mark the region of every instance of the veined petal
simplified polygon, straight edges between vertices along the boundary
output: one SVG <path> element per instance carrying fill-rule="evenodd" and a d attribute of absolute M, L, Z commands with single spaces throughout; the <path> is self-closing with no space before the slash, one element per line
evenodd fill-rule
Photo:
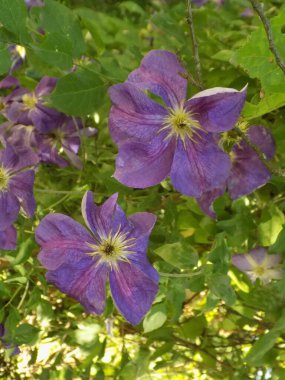
<path fill-rule="evenodd" d="M 230 168 L 230 160 L 226 153 L 220 150 L 214 141 L 211 134 L 201 134 L 201 140 L 194 142 L 188 140 L 185 145 L 179 138 L 177 144 L 177 148 L 175 153 L 170 175 L 173 184 L 176 190 L 186 195 L 198 198 L 204 193 L 220 186 L 225 182 L 229 174 Z"/>
<path fill-rule="evenodd" d="M 144 90 L 146 89 L 159 96 L 164 100 L 167 106 L 171 107 L 175 107 L 181 104 L 181 102 L 186 98 L 187 85 L 187 81 L 181 74 L 185 74 L 185 70 L 179 61 L 176 55 L 168 51 L 160 50 L 153 50 L 144 56 L 141 62 L 140 67 L 130 74 L 127 81 L 132 83 Z"/>
<path fill-rule="evenodd" d="M 150 308 L 158 290 L 158 286 L 157 283 L 135 266 L 130 264 L 131 263 L 120 262 L 117 270 L 112 270 L 110 273 L 110 287 L 113 299 L 118 309 L 129 322 L 135 325 L 140 323 L 140 322 Z"/>
<path fill-rule="evenodd" d="M 269 171 L 259 158 L 256 153 L 244 140 L 239 143 L 234 145 L 232 149 L 233 158 L 232 159 L 232 168 L 227 182 L 229 195 L 232 199 L 236 199 L 240 197 L 251 193 L 258 188 L 264 185 L 269 181 L 271 177 L 271 173 Z"/>
<path fill-rule="evenodd" d="M 87 256 L 74 265 L 65 263 L 55 270 L 47 272 L 46 277 L 48 281 L 52 283 L 60 290 L 80 302 L 84 307 L 88 313 L 95 314 L 100 314 L 104 311 L 106 295 L 105 292 L 106 280 L 107 274 L 109 270 L 107 266 L 103 265 L 97 265 L 91 257 Z"/>
<path fill-rule="evenodd" d="M 246 133 L 251 141 L 260 148 L 265 155 L 268 160 L 272 159 L 275 153 L 275 143 L 271 132 L 269 129 L 259 125 L 252 125 L 247 131 Z"/>
<path fill-rule="evenodd" d="M 27 215 L 29 217 L 33 217 L 36 209 L 36 205 L 35 200 L 33 193 L 33 189 L 35 174 L 33 170 L 28 170 L 24 172 L 20 172 L 12 176 L 9 182 L 9 188 L 12 193 L 18 198 L 21 206 Z"/>
<path fill-rule="evenodd" d="M 109 117 L 109 121 L 108 122 L 111 135 L 115 143 L 120 145 L 127 140 L 132 140 L 140 142 L 150 142 L 156 135 L 159 129 L 161 128 L 163 121 L 167 114 L 167 110 L 157 103 L 151 100 L 143 91 L 132 84 L 128 83 L 121 84 L 115 85 L 109 89 L 109 94 L 113 104 Z"/>
<path fill-rule="evenodd" d="M 169 175 L 173 159 L 175 147 L 175 140 L 164 141 L 158 136 L 152 143 L 146 144 L 129 142 L 131 143 L 126 143 L 120 147 L 116 162 L 116 169 L 114 176 L 118 181 L 129 187 L 142 188 L 150 187 L 159 183 Z"/>
<path fill-rule="evenodd" d="M 217 87 L 200 92 L 194 96 L 185 103 L 185 109 L 195 114 L 195 118 L 206 131 L 211 132 L 220 132 L 232 129 L 240 116 L 241 111 L 244 105 L 246 94 L 246 86 L 240 91 L 229 88 L 221 88 Z"/>
<path fill-rule="evenodd" d="M 15 222 L 18 217 L 20 206 L 19 202 L 15 196 L 16 195 L 14 195 L 8 191 L 0 191 L 0 231 L 3 231 L 7 229 L 14 222 Z"/>
<path fill-rule="evenodd" d="M 1 231 L 0 232 L 0 249 L 7 250 L 12 250 L 16 249 L 17 233 L 17 232 L 14 226 L 11 226 L 6 229 L 7 230 Z M 1 333 L 0 336 L 1 338 Z"/>
<path fill-rule="evenodd" d="M 203 212 L 212 218 L 216 218 L 216 214 L 213 208 L 213 202 L 225 192 L 226 188 L 226 183 L 222 183 L 220 187 L 214 189 L 206 192 L 201 195 L 197 200 L 198 203 Z"/>
<path fill-rule="evenodd" d="M 121 208 L 117 203 L 118 193 L 114 194 L 110 197 L 100 206 L 96 206 L 94 202 L 94 196 L 93 192 L 87 191 L 84 196 L 82 200 L 82 214 L 84 218 L 85 222 L 90 229 L 97 238 L 107 237 L 110 232 L 116 233 L 120 228 L 120 232 L 124 232 L 124 231 L 129 225 L 128 221 L 124 212 Z"/>
<path fill-rule="evenodd" d="M 58 213 L 54 213 L 46 216 L 41 222 L 37 228 L 35 232 L 36 241 L 39 245 L 43 245 L 54 241 L 66 240 L 71 241 L 79 241 L 84 242 L 94 243 L 94 240 L 89 231 L 80 224 L 69 217 Z"/>

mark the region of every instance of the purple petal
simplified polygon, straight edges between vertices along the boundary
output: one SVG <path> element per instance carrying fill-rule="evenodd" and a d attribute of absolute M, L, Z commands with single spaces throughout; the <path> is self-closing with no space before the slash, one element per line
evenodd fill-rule
<path fill-rule="evenodd" d="M 39 245 L 43 245 L 50 242 L 55 241 L 65 240 L 72 241 L 76 241 L 94 243 L 94 240 L 88 230 L 80 224 L 69 217 L 62 214 L 48 214 L 40 223 L 35 232 L 36 240 Z"/>
<path fill-rule="evenodd" d="M 109 277 L 112 296 L 117 308 L 129 322 L 135 325 L 140 323 L 140 322 L 150 308 L 158 290 L 158 284 L 135 266 L 124 262 L 120 262 L 117 270 L 112 270 Z"/>
<path fill-rule="evenodd" d="M 246 87 L 239 91 L 229 88 L 221 88 L 217 87 L 200 92 L 194 96 L 185 103 L 185 108 L 189 111 L 195 114 L 195 118 L 199 121 L 202 127 L 209 132 L 220 132 L 232 129 L 240 116 L 241 111 L 244 105 L 246 94 Z"/>
<path fill-rule="evenodd" d="M 204 193 L 218 187 L 226 181 L 230 170 L 230 158 L 222 151 L 218 147 L 215 143 L 211 134 L 201 134 L 201 140 L 194 142 L 188 140 L 186 143 L 186 150 L 183 143 L 179 138 L 177 144 L 177 148 L 175 154 L 170 176 L 176 190 L 186 195 L 198 198 Z"/>
<path fill-rule="evenodd" d="M 271 255 L 267 255 L 266 260 L 266 264 L 268 268 L 273 268 L 277 266 L 281 263 L 282 259 L 281 255 L 277 254 L 269 254 Z"/>
<path fill-rule="evenodd" d="M 129 224 L 125 214 L 121 208 L 117 204 L 118 193 L 114 194 L 110 197 L 100 206 L 96 206 L 94 203 L 94 195 L 91 191 L 87 191 L 84 196 L 82 200 L 82 214 L 84 218 L 85 222 L 90 229 L 97 238 L 103 237 L 107 237 L 110 232 L 116 233 L 119 228 L 122 233 L 127 227 L 128 230 Z"/>
<path fill-rule="evenodd" d="M 214 189 L 206 192 L 201 195 L 197 200 L 198 203 L 203 212 L 212 218 L 216 218 L 216 214 L 213 208 L 213 202 L 225 192 L 226 188 L 226 183 L 222 183 L 220 187 Z"/>
<path fill-rule="evenodd" d="M 0 232 L 0 249 L 7 250 L 12 250 L 16 249 L 17 237 L 17 232 L 14 226 L 11 226 L 6 229 L 7 230 L 1 231 Z M 0 336 L 1 338 L 1 334 L 0 332 Z"/>
<path fill-rule="evenodd" d="M 253 125 L 247 130 L 247 134 L 253 144 L 257 145 L 262 151 L 266 156 L 268 160 L 272 159 L 275 153 L 275 143 L 272 134 L 270 130 L 262 126 L 257 125 Z"/>
<path fill-rule="evenodd" d="M 35 174 L 33 170 L 27 170 L 29 171 L 20 172 L 16 174 L 10 179 L 9 184 L 9 188 L 14 195 L 18 198 L 21 205 L 27 216 L 31 218 L 34 214 L 36 209 L 36 205 L 33 193 L 33 189 Z"/>
<path fill-rule="evenodd" d="M 68 157 L 72 165 L 79 170 L 82 170 L 83 168 L 83 164 L 80 158 L 71 150 L 63 146 L 63 149 L 65 153 Z"/>
<path fill-rule="evenodd" d="M 173 160 L 175 147 L 175 140 L 167 141 L 162 141 L 160 135 L 149 144 L 133 143 L 126 143 L 120 147 L 116 162 L 116 169 L 114 176 L 118 181 L 129 187 L 144 188 L 158 184 L 168 176 L 170 172 Z"/>
<path fill-rule="evenodd" d="M 18 167 L 20 162 L 20 158 L 18 154 L 16 152 L 15 148 L 11 146 L 11 145 L 7 143 L 5 149 L 0 151 L 0 160 L 4 168 L 13 170 Z"/>
<path fill-rule="evenodd" d="M 51 93 L 54 89 L 56 85 L 57 81 L 57 78 L 53 77 L 44 76 L 40 81 L 37 86 L 35 90 L 35 94 L 37 98 L 39 98 L 46 95 Z"/>
<path fill-rule="evenodd" d="M 8 191 L 0 191 L 0 231 L 3 231 L 10 227 L 11 225 L 18 217 L 20 206 L 19 202 L 15 195 L 11 193 Z"/>
<path fill-rule="evenodd" d="M 146 255 L 146 251 L 148 244 L 150 234 L 153 228 L 156 221 L 156 216 L 153 214 L 145 212 L 141 212 L 132 215 L 128 217 L 128 219 L 133 228 L 129 236 L 130 237 L 135 239 L 135 246 L 131 249 L 136 252 L 127 256 L 130 262 L 138 267 L 142 271 L 150 277 L 154 282 L 158 282 L 159 276 L 156 270 L 152 266 L 149 262 Z"/>
<path fill-rule="evenodd" d="M 127 81 L 133 83 L 138 87 L 146 91 L 146 89 L 159 96 L 164 100 L 167 106 L 174 108 L 182 103 L 186 96 L 187 86 L 187 81 L 181 74 L 185 74 L 185 70 L 179 61 L 176 55 L 170 52 L 162 50 L 152 50 L 142 59 L 140 67 L 130 74 Z"/>
<path fill-rule="evenodd" d="M 254 261 L 258 264 L 261 264 L 265 259 L 267 255 L 267 250 L 265 248 L 261 247 L 258 247 L 253 249 L 248 252 L 248 255 L 252 257 Z"/>
<path fill-rule="evenodd" d="M 18 87 L 20 85 L 19 80 L 12 76 L 7 76 L 1 81 L 0 82 L 0 89 L 4 89 L 14 87 Z"/>
<path fill-rule="evenodd" d="M 261 161 L 253 149 L 245 142 L 241 141 L 240 143 L 234 145 L 232 149 L 233 158 L 232 159 L 232 168 L 227 182 L 229 195 L 232 199 L 236 199 L 240 197 L 251 193 L 258 188 L 266 184 L 271 178 L 271 174 L 265 166 Z"/>
<path fill-rule="evenodd" d="M 125 83 L 112 86 L 109 90 L 109 95 L 112 101 L 113 105 L 110 112 L 108 124 L 112 138 L 116 144 L 121 144 L 130 139 L 141 142 L 150 142 L 157 134 L 162 125 L 164 119 L 168 114 L 167 110 L 147 97 L 145 93 L 130 83 Z"/>
<path fill-rule="evenodd" d="M 53 109 L 49 108 L 45 106 L 39 101 L 34 108 L 30 110 L 28 115 L 31 122 L 37 129 L 39 132 L 44 133 L 52 132 L 53 130 L 61 124 L 64 118 L 63 114 Z"/>
<path fill-rule="evenodd" d="M 57 165 L 59 167 L 64 168 L 62 167 L 67 167 L 69 164 L 65 159 L 61 157 L 57 151 L 56 146 L 52 145 L 47 137 L 46 139 L 39 140 L 39 146 L 38 144 L 39 151 L 39 155 L 41 162 Z"/>
<path fill-rule="evenodd" d="M 46 276 L 47 280 L 55 285 L 58 289 L 79 301 L 85 308 L 88 313 L 95 314 L 100 314 L 104 311 L 106 294 L 105 293 L 106 277 L 109 270 L 107 266 L 103 265 L 96 265 L 93 261 L 91 257 L 86 257 L 74 265 L 70 264 L 64 264 L 54 271 L 49 271 Z"/>

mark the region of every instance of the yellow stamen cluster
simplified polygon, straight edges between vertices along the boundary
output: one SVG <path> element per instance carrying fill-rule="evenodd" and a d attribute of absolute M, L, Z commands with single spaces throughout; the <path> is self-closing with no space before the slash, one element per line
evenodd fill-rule
<path fill-rule="evenodd" d="M 130 248 L 133 248 L 135 244 L 135 238 L 127 238 L 128 233 L 122 233 L 120 227 L 117 232 L 114 234 L 111 232 L 107 235 L 99 233 L 99 239 L 98 244 L 88 244 L 92 250 L 89 254 L 90 256 L 95 257 L 100 256 L 98 263 L 106 262 L 112 267 L 117 267 L 118 261 L 122 261 L 129 262 L 128 258 L 127 256 L 135 252 Z"/>
<path fill-rule="evenodd" d="M 194 118 L 195 114 L 185 110 L 183 104 L 178 107 L 170 110 L 169 114 L 165 118 L 163 122 L 163 127 L 158 132 L 167 131 L 167 134 L 165 139 L 169 139 L 173 137 L 180 138 L 185 146 L 187 139 L 189 139 L 194 142 L 196 142 L 195 138 L 201 138 L 201 135 L 199 134 L 199 130 L 203 130 L 200 125 L 199 121 Z"/>
<path fill-rule="evenodd" d="M 35 95 L 24 94 L 22 98 L 23 103 L 26 109 L 33 109 L 37 103 L 38 101 Z"/>
<path fill-rule="evenodd" d="M 0 168 L 0 191 L 3 191 L 7 189 L 8 188 L 9 178 L 10 178 L 9 174 L 5 168 L 1 167 Z"/>

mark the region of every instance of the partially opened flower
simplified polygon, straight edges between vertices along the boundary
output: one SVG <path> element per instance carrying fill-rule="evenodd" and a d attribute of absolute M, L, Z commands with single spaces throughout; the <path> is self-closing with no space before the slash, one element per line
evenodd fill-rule
<path fill-rule="evenodd" d="M 183 76 L 185 71 L 174 54 L 166 51 L 153 50 L 144 57 L 139 68 L 131 73 L 125 83 L 111 86 L 109 93 L 113 104 L 109 118 L 109 126 L 112 138 L 119 148 L 116 164 L 115 178 L 127 186 L 139 188 L 144 188 L 158 184 L 169 175 L 174 186 L 180 192 L 189 196 L 199 197 L 203 193 L 216 187 L 225 182 L 230 170 L 230 161 L 228 155 L 219 148 L 214 137 L 214 133 L 230 130 L 236 122 L 244 104 L 246 93 L 245 89 L 239 91 L 228 88 L 215 88 L 200 92 L 186 101 L 187 81 Z M 164 105 L 159 104 L 148 96 L 148 91 L 163 99 Z"/>
<path fill-rule="evenodd" d="M 34 214 L 36 206 L 33 193 L 34 175 L 34 170 L 28 168 L 38 163 L 33 154 L 24 147 L 17 150 L 7 143 L 6 148 L 0 151 L 0 231 L 9 230 L 10 236 L 14 236 L 12 230 L 12 229 L 8 229 L 17 218 L 21 207 L 28 217 L 32 217 Z"/>
<path fill-rule="evenodd" d="M 69 217 L 61 214 L 50 214 L 42 220 L 36 231 L 36 239 L 42 248 L 38 257 L 40 261 L 48 270 L 46 277 L 48 281 L 54 284 L 58 289 L 79 301 L 88 313 L 95 314 L 100 314 L 104 311 L 106 294 L 105 289 L 107 278 L 109 279 L 110 288 L 113 299 L 118 309 L 131 324 L 138 324 L 150 308 L 158 289 L 158 274 L 149 262 L 146 256 L 149 235 L 155 223 L 156 218 L 153 214 L 143 212 L 132 215 L 127 218 L 122 209 L 117 204 L 117 194 L 113 195 L 100 206 L 94 205 L 93 192 L 86 192 L 82 202 L 82 214 L 90 232 L 80 224 Z"/>
<path fill-rule="evenodd" d="M 280 264 L 281 264 L 282 258 L 279 254 L 268 254 L 265 248 L 256 248 L 245 254 L 237 254 L 232 257 L 232 263 L 239 269 L 243 272 L 254 282 L 258 279 L 260 279 L 261 283 L 266 284 L 275 279 L 281 279 L 283 276 L 283 271 Z"/>
<path fill-rule="evenodd" d="M 215 218 L 215 214 L 212 205 L 215 199 L 222 195 L 227 190 L 231 199 L 235 200 L 240 197 L 251 193 L 268 182 L 271 178 L 271 174 L 254 149 L 244 140 L 240 140 L 232 146 L 230 154 L 232 166 L 227 180 L 219 186 L 203 194 L 198 198 L 198 202 L 202 210 L 211 217 Z M 259 125 L 252 125 L 246 132 L 247 138 L 263 152 L 264 158 L 268 160 L 272 159 L 275 153 L 275 144 L 270 130 Z"/>

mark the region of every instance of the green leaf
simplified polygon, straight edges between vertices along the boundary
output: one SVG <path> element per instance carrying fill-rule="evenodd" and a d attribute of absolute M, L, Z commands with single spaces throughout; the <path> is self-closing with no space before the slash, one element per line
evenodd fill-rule
<path fill-rule="evenodd" d="M 56 88 L 49 98 L 50 105 L 69 115 L 84 116 L 94 113 L 102 103 L 105 92 L 105 87 L 98 74 L 88 69 L 79 69 L 74 72 L 65 76 L 58 81 Z"/>
<path fill-rule="evenodd" d="M 165 322 L 167 318 L 166 308 L 164 304 L 157 304 L 152 307 L 145 317 L 143 323 L 144 332 L 147 333 L 157 329 L 161 327 Z"/>
<path fill-rule="evenodd" d="M 207 323 L 206 319 L 204 315 L 200 315 L 202 316 L 198 316 L 191 318 L 185 323 L 182 324 L 180 329 L 180 333 L 184 338 L 193 339 L 202 335 L 203 331 L 207 325 Z"/>
<path fill-rule="evenodd" d="M 0 22 L 4 27 L 6 29 L 10 32 L 15 36 L 15 42 L 19 42 L 20 44 L 24 44 L 30 41 L 30 37 L 26 26 L 27 10 L 26 3 L 22 0 L 12 0 L 14 1 L 6 0 L 0 0 Z"/>
<path fill-rule="evenodd" d="M 271 205 L 265 208 L 262 212 L 261 218 L 259 224 L 258 229 L 260 244 L 264 246 L 268 246 L 275 243 L 278 235 L 282 229 L 282 226 L 285 220 L 283 213 L 279 209 L 276 205 Z"/>
<path fill-rule="evenodd" d="M 25 323 L 20 325 L 20 326 L 16 328 L 15 333 L 14 340 L 15 344 L 33 344 L 36 342 L 40 330 L 37 328 L 29 324 Z"/>
<path fill-rule="evenodd" d="M 275 253 L 284 254 L 285 252 L 285 224 L 284 226 L 283 224 L 282 229 L 279 234 L 276 241 L 269 249 L 270 252 Z"/>
<path fill-rule="evenodd" d="M 231 286 L 229 277 L 223 274 L 219 273 L 213 273 L 208 276 L 207 281 L 210 289 L 213 293 L 216 296 L 224 300 L 226 304 L 230 306 L 234 304 L 236 300 L 236 296 L 234 291 Z"/>
<path fill-rule="evenodd" d="M 177 242 L 178 243 L 166 244 L 155 250 L 155 253 L 168 263 L 180 269 L 187 269 L 193 267 L 197 262 L 197 254 L 189 244 L 186 250 L 181 243 Z"/>
<path fill-rule="evenodd" d="M 268 41 L 262 24 L 260 27 L 256 31 L 251 34 L 245 45 L 236 51 L 232 59 L 233 63 L 239 65 L 246 70 L 251 78 L 258 78 L 261 82 L 262 88 L 268 93 L 285 93 L 285 79 L 284 74 L 275 61 L 275 59 L 270 50 L 268 45 Z M 282 33 L 281 29 L 285 22 L 285 7 L 282 7 L 279 12 L 278 16 L 271 19 L 271 24 L 274 37 L 274 41 L 282 57 L 285 56 L 284 34 Z"/>
<path fill-rule="evenodd" d="M 58 46 L 66 53 L 69 51 L 72 57 L 76 57 L 79 58 L 85 51 L 85 44 L 80 27 L 78 20 L 75 17 L 73 12 L 69 8 L 58 2 L 53 0 L 45 0 L 45 5 L 42 10 L 42 26 L 49 39 L 50 35 L 51 34 L 57 37 L 52 40 L 57 40 Z M 65 44 L 67 46 L 63 48 Z"/>
<path fill-rule="evenodd" d="M 262 359 L 267 352 L 273 347 L 278 337 L 284 332 L 285 326 L 285 310 L 283 310 L 281 317 L 277 321 L 273 328 L 266 334 L 259 339 L 252 347 L 245 359 L 251 365 L 258 365 L 263 364 Z"/>
<path fill-rule="evenodd" d="M 10 54 L 7 49 L 4 45 L 0 43 L 0 75 L 2 75 L 6 73 L 8 73 L 9 70 L 11 65 L 11 59 Z"/>

